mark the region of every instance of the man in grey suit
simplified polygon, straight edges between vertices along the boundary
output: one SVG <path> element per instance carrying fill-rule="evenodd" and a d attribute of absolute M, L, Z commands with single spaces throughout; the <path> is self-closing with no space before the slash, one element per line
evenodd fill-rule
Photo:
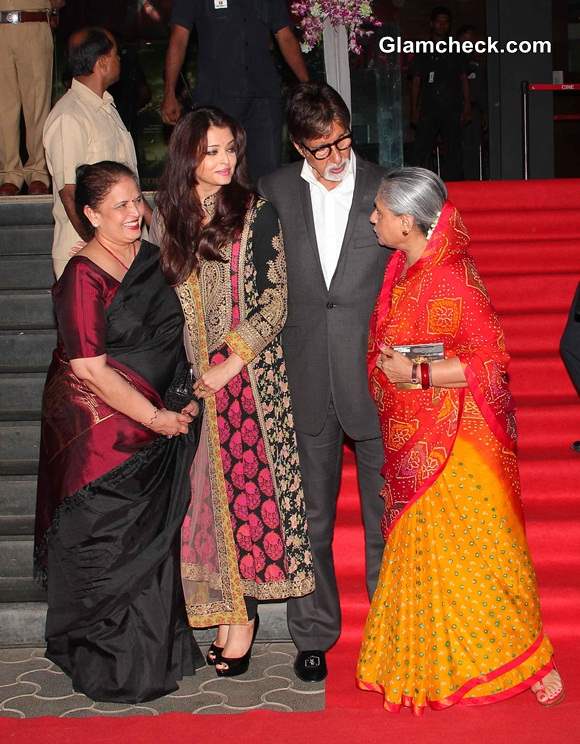
<path fill-rule="evenodd" d="M 311 595 L 288 601 L 288 626 L 298 650 L 294 670 L 303 681 L 321 681 L 326 675 L 325 653 L 340 635 L 340 609 L 332 552 L 336 504 L 340 481 L 343 442 L 345 434 L 354 442 L 366 542 L 366 576 L 369 595 L 374 591 L 384 544 L 379 527 L 384 505 L 381 498 L 383 454 L 377 412 L 368 392 L 366 358 L 369 319 L 382 281 L 389 252 L 378 245 L 369 218 L 384 170 L 355 156 L 351 148 L 350 114 L 342 98 L 327 84 L 303 83 L 294 90 L 288 104 L 288 130 L 293 143 L 303 159 L 260 179 L 258 186 L 260 193 L 275 205 L 282 223 L 288 274 L 288 317 L 282 338 L 294 411 L 317 589 Z"/>

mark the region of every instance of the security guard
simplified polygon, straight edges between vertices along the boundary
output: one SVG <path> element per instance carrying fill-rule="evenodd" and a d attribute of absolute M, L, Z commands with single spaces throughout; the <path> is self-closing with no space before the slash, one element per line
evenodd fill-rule
<path fill-rule="evenodd" d="M 440 176 L 445 180 L 463 180 L 461 126 L 471 121 L 472 114 L 467 77 L 468 69 L 466 56 L 460 53 L 443 53 L 435 51 L 415 55 L 412 64 L 411 123 L 415 128 L 414 165 L 431 168 L 431 152 L 439 135 L 442 145 Z M 449 37 L 451 14 L 447 8 L 438 5 L 431 13 L 431 38 L 433 42 L 444 41 Z"/>
<path fill-rule="evenodd" d="M 42 139 L 43 126 L 50 109 L 52 81 L 53 39 L 50 25 L 52 13 L 64 5 L 64 0 L 0 0 L 0 87 L 3 112 L 0 118 L 0 196 L 13 196 L 19 193 L 25 181 L 28 185 L 28 194 L 48 194 L 49 178 L 45 160 Z M 21 111 L 25 117 L 27 161 L 23 166 L 20 156 L 20 121 Z"/>
<path fill-rule="evenodd" d="M 308 73 L 297 41 L 290 27 L 290 21 L 285 0 L 174 0 L 171 21 L 171 32 L 165 65 L 165 91 L 161 111 L 163 119 L 168 124 L 175 124 L 181 115 L 181 106 L 176 97 L 175 88 L 183 62 L 191 30 L 195 25 L 198 41 L 198 50 L 194 101 L 196 105 L 212 105 L 217 106 L 238 120 L 247 131 L 247 152 L 251 178 L 255 182 L 259 177 L 275 170 L 280 163 L 282 116 L 280 82 L 273 61 L 271 51 L 273 34 L 286 61 L 300 82 L 308 81 Z"/>

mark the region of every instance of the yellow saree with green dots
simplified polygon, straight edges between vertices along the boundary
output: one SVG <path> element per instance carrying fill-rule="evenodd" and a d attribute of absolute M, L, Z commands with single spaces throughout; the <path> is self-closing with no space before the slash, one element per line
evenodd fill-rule
<path fill-rule="evenodd" d="M 379 580 L 367 620 L 357 668 L 357 683 L 360 689 L 380 692 L 386 709 L 394 713 L 407 706 L 420 715 L 426 707 L 442 709 L 455 704 L 474 705 L 499 701 L 529 688 L 552 668 L 552 646 L 543 633 L 535 574 L 528 550 L 521 507 L 515 424 L 506 371 L 508 358 L 500 324 L 466 247 L 469 239 L 456 209 L 447 201 L 421 259 L 402 277 L 405 257 L 400 251 L 390 262 L 371 323 L 368 360 L 370 388 L 378 408 L 385 450 L 385 513 L 383 528 L 387 541 Z M 431 343 L 444 342 L 446 357 L 458 356 L 464 367 L 468 387 L 398 390 L 375 365 L 381 345 Z"/>

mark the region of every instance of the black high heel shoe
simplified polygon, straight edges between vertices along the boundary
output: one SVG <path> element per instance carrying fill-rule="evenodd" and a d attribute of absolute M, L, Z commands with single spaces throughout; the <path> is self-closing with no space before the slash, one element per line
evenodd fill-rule
<path fill-rule="evenodd" d="M 206 663 L 211 666 L 215 666 L 216 664 L 221 662 L 222 658 L 223 648 L 218 646 L 213 642 L 210 646 L 206 655 Z M 210 656 L 211 653 L 214 656 Z"/>
<path fill-rule="evenodd" d="M 218 663 L 223 663 L 227 664 L 227 669 L 218 669 L 216 665 L 216 674 L 220 677 L 231 677 L 238 676 L 248 671 L 253 646 L 259 627 L 259 617 L 257 614 L 254 621 L 254 626 L 251 644 L 250 645 L 247 651 L 242 657 L 230 658 L 223 656 L 222 655 Z"/>

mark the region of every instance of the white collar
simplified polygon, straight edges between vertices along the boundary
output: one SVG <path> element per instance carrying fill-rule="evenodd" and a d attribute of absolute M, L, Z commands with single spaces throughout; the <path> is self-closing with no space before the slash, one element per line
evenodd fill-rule
<path fill-rule="evenodd" d="M 75 78 L 72 78 L 71 91 L 82 98 L 96 108 L 105 107 L 105 106 L 114 105 L 114 100 L 111 94 L 107 91 L 104 92 L 102 98 L 99 96 L 87 86 Z"/>

